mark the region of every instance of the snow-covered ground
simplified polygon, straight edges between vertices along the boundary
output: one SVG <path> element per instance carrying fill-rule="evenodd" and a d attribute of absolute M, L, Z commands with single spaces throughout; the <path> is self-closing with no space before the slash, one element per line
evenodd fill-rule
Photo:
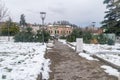
<path fill-rule="evenodd" d="M 120 73 L 118 72 L 119 71 L 109 66 L 105 65 L 104 65 L 100 67 L 106 70 L 104 71 L 109 74 L 110 75 L 111 75 L 115 76 L 120 77 L 119 75 Z"/>
<path fill-rule="evenodd" d="M 63 42 L 61 43 L 66 44 L 66 40 L 64 39 L 58 39 L 58 41 Z"/>
<path fill-rule="evenodd" d="M 105 59 L 103 60 L 107 60 L 107 61 L 119 66 L 120 66 L 120 44 L 116 44 L 112 46 L 108 45 L 92 44 L 84 44 L 84 50 L 88 51 L 90 54 L 90 55 L 93 54 L 98 56 L 99 57 Z"/>
<path fill-rule="evenodd" d="M 50 70 L 49 69 L 50 61 L 49 59 L 45 59 L 44 56 L 46 48 L 46 45 L 43 45 L 39 43 L 22 43 L 6 42 L 0 42 L 0 80 L 36 80 L 36 79 L 41 72 L 43 76 L 42 78 L 44 79 L 48 79 L 49 78 L 49 74 Z"/>
<path fill-rule="evenodd" d="M 86 57 L 86 59 L 90 58 L 87 56 L 93 55 L 93 54 L 98 56 L 116 65 L 120 66 L 120 44 L 116 44 L 111 46 L 106 44 L 107 45 L 93 44 L 83 44 L 83 49 L 89 53 L 90 54 L 85 54 L 81 53 L 80 55 L 84 57 Z M 76 46 L 76 42 L 72 42 L 74 43 L 70 43 L 75 46 Z"/>
<path fill-rule="evenodd" d="M 95 59 L 88 54 L 83 53 L 79 53 L 80 56 L 87 59 L 88 60 L 97 60 L 97 61 L 99 60 Z"/>
<path fill-rule="evenodd" d="M 80 56 L 85 58 L 89 60 L 97 60 L 91 57 L 92 54 L 93 56 L 93 54 L 98 56 L 108 61 L 109 62 L 110 62 L 116 65 L 120 66 L 120 44 L 116 43 L 116 44 L 112 46 L 105 44 L 107 45 L 93 44 L 83 44 L 83 50 L 87 51 L 87 53 L 79 53 Z M 118 78 L 119 74 L 118 70 L 114 69 L 113 68 L 109 66 L 104 65 L 100 67 L 105 69 L 105 73 L 106 72 L 111 75 L 117 76 Z M 68 46 L 75 50 L 75 47 L 74 46 L 76 46 L 76 42 L 71 42 L 73 43 L 69 43 L 73 45 L 73 46 L 69 45 Z M 65 40 L 59 40 L 64 43 L 65 43 Z"/>
<path fill-rule="evenodd" d="M 105 45 L 95 44 L 83 44 L 83 49 L 93 54 L 95 53 L 96 54 L 98 52 L 113 52 L 117 53 L 115 52 L 120 53 L 120 44 L 116 43 L 116 44 L 111 46 L 106 44 Z M 76 46 L 76 42 L 72 42 L 71 44 L 75 46 Z"/>
<path fill-rule="evenodd" d="M 116 65 L 120 66 L 120 53 L 100 53 L 102 54 L 97 54 L 97 56 L 106 60 Z"/>

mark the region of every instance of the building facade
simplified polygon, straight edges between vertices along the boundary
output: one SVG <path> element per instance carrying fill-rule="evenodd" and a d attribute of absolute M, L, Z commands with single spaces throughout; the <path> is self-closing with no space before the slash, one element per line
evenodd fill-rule
<path fill-rule="evenodd" d="M 90 26 L 88 27 L 82 28 L 82 31 L 85 32 L 89 32 L 94 34 L 98 34 L 98 35 L 103 33 L 104 32 L 102 28 Z"/>
<path fill-rule="evenodd" d="M 67 36 L 71 34 L 73 30 L 74 29 L 70 26 L 64 25 L 48 25 L 47 29 L 51 36 L 58 37 L 63 36 Z"/>

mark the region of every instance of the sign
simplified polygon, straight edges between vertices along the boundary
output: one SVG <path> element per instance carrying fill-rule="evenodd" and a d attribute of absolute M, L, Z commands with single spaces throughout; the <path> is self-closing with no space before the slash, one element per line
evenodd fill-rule
<path fill-rule="evenodd" d="M 83 38 L 77 38 L 76 41 L 76 51 L 77 53 L 82 52 L 83 52 Z"/>

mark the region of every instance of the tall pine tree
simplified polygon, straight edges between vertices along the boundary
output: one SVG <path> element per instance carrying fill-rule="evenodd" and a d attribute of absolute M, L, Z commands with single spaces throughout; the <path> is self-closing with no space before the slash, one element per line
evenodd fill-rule
<path fill-rule="evenodd" d="M 23 31 L 27 25 L 25 18 L 25 15 L 23 14 L 21 14 L 20 19 L 20 26 L 22 27 Z"/>
<path fill-rule="evenodd" d="M 105 12 L 106 14 L 104 18 L 105 18 L 104 21 L 100 22 L 104 25 L 102 27 L 106 29 L 106 33 L 116 33 L 114 34 L 119 35 L 120 33 L 120 1 L 118 0 L 104 0 L 104 2 L 102 2 L 108 6 L 105 7 L 109 10 Z"/>

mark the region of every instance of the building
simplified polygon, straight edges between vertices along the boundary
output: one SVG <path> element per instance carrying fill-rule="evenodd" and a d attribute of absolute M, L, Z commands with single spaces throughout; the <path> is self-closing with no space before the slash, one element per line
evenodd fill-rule
<path fill-rule="evenodd" d="M 47 26 L 46 28 L 46 24 L 45 26 L 40 25 L 36 25 L 30 24 L 28 25 L 31 29 L 32 27 L 32 32 L 35 33 L 37 33 L 38 30 L 42 31 L 44 27 L 44 30 L 46 30 Z"/>
<path fill-rule="evenodd" d="M 44 26 L 34 25 L 30 24 L 27 26 L 31 27 L 33 32 L 36 33 L 37 33 L 38 30 L 43 30 L 44 27 L 44 30 L 45 30 L 49 32 L 51 36 L 58 38 L 62 36 L 67 36 L 71 34 L 73 30 L 73 27 L 72 27 L 68 25 L 46 25 L 43 27 Z"/>
<path fill-rule="evenodd" d="M 102 34 L 103 33 L 103 29 L 98 27 L 89 26 L 89 27 L 82 28 L 82 31 L 85 32 L 89 32 L 95 34 Z"/>
<path fill-rule="evenodd" d="M 66 36 L 72 33 L 73 29 L 71 26 L 65 25 L 48 25 L 47 29 L 51 36 L 53 36 L 59 38 L 61 36 Z"/>
<path fill-rule="evenodd" d="M 33 33 L 37 33 L 38 30 L 41 30 L 41 27 L 37 26 L 30 26 L 32 29 Z"/>

